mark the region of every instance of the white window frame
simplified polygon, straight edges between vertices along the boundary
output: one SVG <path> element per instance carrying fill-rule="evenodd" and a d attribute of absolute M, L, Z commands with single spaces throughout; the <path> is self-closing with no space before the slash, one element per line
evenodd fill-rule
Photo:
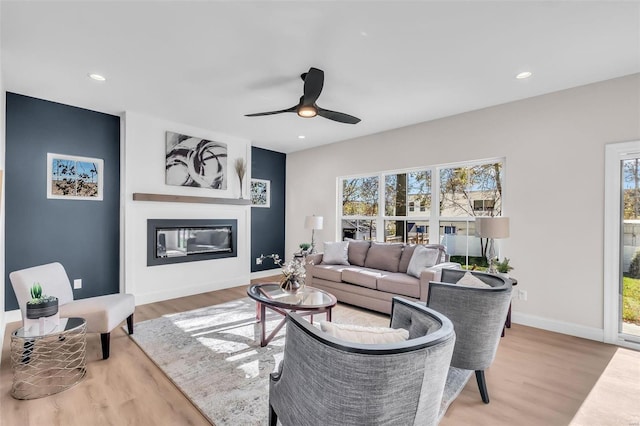
<path fill-rule="evenodd" d="M 435 243 L 440 241 L 439 226 L 441 221 L 451 221 L 474 222 L 476 216 L 441 217 L 439 210 L 440 184 L 440 174 L 443 169 L 470 167 L 485 164 L 502 163 L 502 215 L 505 216 L 505 194 L 507 186 L 506 179 L 507 162 L 505 157 L 490 158 L 418 167 L 370 173 L 364 173 L 355 175 L 339 176 L 336 180 L 338 201 L 337 203 L 336 240 L 342 239 L 342 219 L 357 220 L 376 220 L 376 241 L 383 242 L 385 229 L 383 224 L 387 220 L 420 221 L 429 223 L 429 241 Z M 418 171 L 431 171 L 431 205 L 428 215 L 404 216 L 385 216 L 385 179 L 386 175 L 405 174 Z M 346 179 L 366 178 L 364 177 L 378 177 L 379 184 L 378 205 L 378 216 L 342 216 L 342 209 L 342 181 Z M 468 258 L 468 246 L 466 252 Z"/>

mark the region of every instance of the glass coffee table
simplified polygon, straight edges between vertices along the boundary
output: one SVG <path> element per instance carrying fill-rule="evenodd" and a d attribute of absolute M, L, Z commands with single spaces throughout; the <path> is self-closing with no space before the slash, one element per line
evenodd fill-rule
<path fill-rule="evenodd" d="M 249 286 L 247 293 L 249 297 L 256 301 L 256 318 L 261 326 L 261 334 L 260 343 L 262 347 L 267 345 L 284 325 L 286 321 L 286 315 L 288 311 L 293 311 L 302 316 L 311 316 L 311 323 L 313 323 L 313 315 L 317 314 L 326 313 L 327 321 L 331 321 L 331 310 L 336 305 L 337 301 L 336 297 L 325 291 L 311 287 L 306 286 L 294 293 L 288 293 L 282 290 L 278 283 L 266 283 L 264 284 L 257 284 Z M 266 307 L 284 317 L 271 333 L 266 336 Z"/>

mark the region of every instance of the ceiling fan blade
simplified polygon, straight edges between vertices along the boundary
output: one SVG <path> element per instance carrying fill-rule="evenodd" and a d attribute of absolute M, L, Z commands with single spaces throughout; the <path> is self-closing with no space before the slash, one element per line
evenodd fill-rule
<path fill-rule="evenodd" d="M 287 109 L 274 111 L 257 113 L 247 114 L 244 116 L 249 117 L 271 115 L 289 112 L 296 112 L 298 105 L 297 105 Z"/>
<path fill-rule="evenodd" d="M 317 107 L 318 115 L 331 120 L 343 123 L 351 124 L 355 124 L 360 123 L 361 119 L 344 113 L 333 111 Z"/>
<path fill-rule="evenodd" d="M 324 73 L 322 70 L 312 67 L 308 71 L 304 76 L 304 93 L 301 105 L 313 105 L 321 94 L 323 88 L 324 78 Z"/>

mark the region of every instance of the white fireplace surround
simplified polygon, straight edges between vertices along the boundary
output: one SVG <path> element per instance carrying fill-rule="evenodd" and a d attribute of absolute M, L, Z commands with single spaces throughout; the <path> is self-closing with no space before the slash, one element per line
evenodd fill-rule
<path fill-rule="evenodd" d="M 121 172 L 123 213 L 122 220 L 121 275 L 122 290 L 134 294 L 138 305 L 216 290 L 249 283 L 250 233 L 251 210 L 249 205 L 168 202 L 134 201 L 133 193 L 142 193 L 237 199 L 240 195 L 239 181 L 232 167 L 235 158 L 244 158 L 250 167 L 251 161 L 251 146 L 249 141 L 128 111 L 123 115 L 122 168 Z M 233 219 L 237 221 L 237 257 L 165 265 L 147 266 L 147 219 L 172 219 Z M 165 184 L 165 134 L 167 130 L 196 136 L 226 143 L 228 151 L 228 182 L 226 190 L 171 186 Z M 248 168 L 247 177 L 252 173 Z M 245 186 L 243 193 L 248 193 Z"/>

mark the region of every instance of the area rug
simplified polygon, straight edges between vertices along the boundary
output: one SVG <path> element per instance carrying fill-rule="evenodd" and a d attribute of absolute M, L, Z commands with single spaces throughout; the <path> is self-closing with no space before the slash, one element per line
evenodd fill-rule
<path fill-rule="evenodd" d="M 266 425 L 268 418 L 268 376 L 282 360 L 285 326 L 265 348 L 259 346 L 260 327 L 256 322 L 255 302 L 247 298 L 137 323 L 134 334 L 130 336 L 149 357 L 215 426 L 236 425 Z M 389 326 L 388 317 L 344 305 L 338 305 L 333 309 L 332 318 L 335 322 L 377 326 Z M 283 317 L 267 309 L 267 333 L 274 328 Z M 316 316 L 316 321 L 324 320 L 324 314 Z"/>

